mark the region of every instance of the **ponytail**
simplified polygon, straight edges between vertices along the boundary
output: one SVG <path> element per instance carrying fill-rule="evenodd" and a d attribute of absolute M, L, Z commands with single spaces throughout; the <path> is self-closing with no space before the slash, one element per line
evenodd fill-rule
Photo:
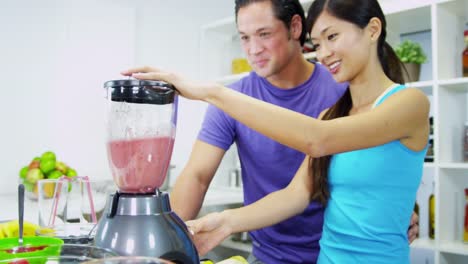
<path fill-rule="evenodd" d="M 309 158 L 309 164 L 312 164 L 309 168 L 309 174 L 313 180 L 313 186 L 314 188 L 312 192 L 311 199 L 312 200 L 320 202 L 324 207 L 327 202 L 330 195 L 328 183 L 328 170 L 332 155 L 328 155 L 326 156 L 316 158 Z M 329 120 L 349 115 L 352 106 L 352 102 L 351 95 L 349 89 L 347 89 L 340 99 L 339 99 L 335 105 L 328 109 L 322 118 L 322 120 Z"/>
<path fill-rule="evenodd" d="M 381 37 L 379 41 L 378 54 L 379 60 L 383 68 L 384 72 L 392 81 L 396 83 L 402 84 L 404 83 L 403 74 L 403 69 L 406 71 L 403 64 L 397 56 L 392 47 L 385 41 L 385 37 Z"/>

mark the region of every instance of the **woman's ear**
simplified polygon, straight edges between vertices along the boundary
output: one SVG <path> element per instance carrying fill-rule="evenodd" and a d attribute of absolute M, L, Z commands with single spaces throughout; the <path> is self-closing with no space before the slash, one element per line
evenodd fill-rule
<path fill-rule="evenodd" d="M 371 42 L 374 42 L 378 41 L 379 38 L 381 33 L 382 28 L 382 24 L 380 19 L 376 17 L 372 17 L 374 18 L 371 18 L 366 28 L 369 34 Z"/>
<path fill-rule="evenodd" d="M 298 41 L 302 33 L 302 20 L 300 16 L 296 14 L 292 17 L 290 25 L 290 33 L 292 38 Z"/>

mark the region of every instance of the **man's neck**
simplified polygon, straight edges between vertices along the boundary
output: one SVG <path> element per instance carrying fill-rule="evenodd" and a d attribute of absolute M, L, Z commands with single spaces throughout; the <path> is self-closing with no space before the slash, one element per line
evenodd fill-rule
<path fill-rule="evenodd" d="M 315 68 L 314 64 L 309 62 L 303 57 L 302 53 L 298 53 L 280 72 L 274 75 L 267 78 L 268 82 L 275 86 L 279 88 L 286 89 L 290 89 L 298 86 L 304 83 L 309 79 L 313 72 Z"/>

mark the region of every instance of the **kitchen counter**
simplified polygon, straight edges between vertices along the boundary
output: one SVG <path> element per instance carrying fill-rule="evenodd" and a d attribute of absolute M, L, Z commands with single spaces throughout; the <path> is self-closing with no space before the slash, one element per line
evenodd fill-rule
<path fill-rule="evenodd" d="M 18 199 L 17 195 L 0 195 L 1 206 L 0 213 L 0 221 L 18 219 Z M 30 199 L 25 197 L 24 212 L 24 220 L 34 223 L 38 223 L 38 216 L 37 201 L 33 201 Z"/>
<path fill-rule="evenodd" d="M 206 195 L 203 203 L 203 207 L 216 206 L 220 205 L 237 204 L 243 202 L 243 194 L 242 189 L 238 188 L 217 187 L 213 187 L 209 189 Z M 17 195 L 13 195 L 0 195 L 1 206 L 0 207 L 0 221 L 18 219 L 18 202 Z M 25 198 L 25 207 L 24 214 L 25 220 L 34 223 L 38 223 L 38 209 L 37 202 L 27 198 Z"/>

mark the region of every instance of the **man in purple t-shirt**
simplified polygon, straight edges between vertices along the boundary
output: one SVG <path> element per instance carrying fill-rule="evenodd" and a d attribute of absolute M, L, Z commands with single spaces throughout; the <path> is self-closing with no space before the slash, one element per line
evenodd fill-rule
<path fill-rule="evenodd" d="M 242 46 L 254 71 L 241 80 L 231 85 L 233 89 L 270 103 L 290 109 L 310 116 L 317 117 L 325 109 L 333 105 L 344 91 L 345 86 L 336 84 L 329 72 L 321 65 L 308 62 L 302 55 L 302 48 L 306 35 L 304 12 L 298 0 L 286 1 L 246 1 L 236 0 L 235 13 Z M 225 152 L 235 141 L 241 163 L 245 205 L 250 204 L 272 192 L 284 188 L 291 180 L 304 159 L 304 154 L 276 142 L 248 128 L 213 106 L 209 106 L 198 139 L 194 145 L 189 161 L 178 178 L 171 194 L 171 206 L 185 220 L 193 219 L 198 213 L 207 189 Z M 274 226 L 250 232 L 253 243 L 253 254 L 248 263 L 315 263 L 319 250 L 318 242 L 321 236 L 323 220 L 323 207 L 318 203 L 313 202 L 302 214 Z"/>

